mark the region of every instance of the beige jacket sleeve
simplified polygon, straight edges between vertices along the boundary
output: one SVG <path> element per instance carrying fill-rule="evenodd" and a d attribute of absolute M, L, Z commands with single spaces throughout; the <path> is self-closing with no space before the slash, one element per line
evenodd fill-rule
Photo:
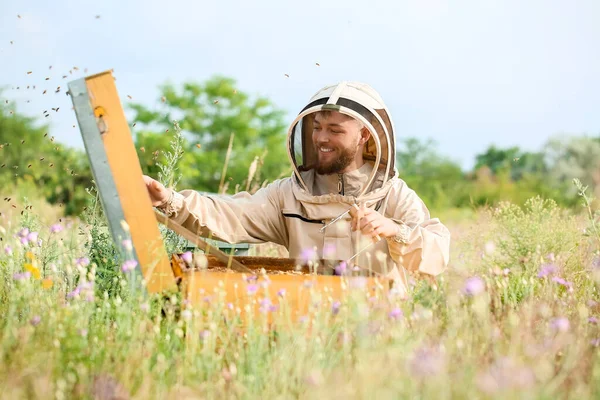
<path fill-rule="evenodd" d="M 433 276 L 437 276 L 446 270 L 449 262 L 450 252 L 450 233 L 446 226 L 441 223 L 439 219 L 430 217 L 430 213 L 424 203 L 412 189 L 411 190 L 403 181 L 399 188 L 394 189 L 390 194 L 394 198 L 389 200 L 385 215 L 398 223 L 400 230 L 399 241 L 394 238 L 387 238 L 389 251 L 393 259 L 410 272 L 417 272 Z"/>
<path fill-rule="evenodd" d="M 287 237 L 285 224 L 283 220 L 278 193 L 280 182 L 276 181 L 252 194 L 245 192 L 241 192 L 231 196 L 206 196 L 192 190 L 184 190 L 180 192 L 174 192 L 169 202 L 160 208 L 172 219 L 189 230 L 203 237 L 208 237 L 230 243 L 258 243 L 271 242 L 287 246 Z"/>

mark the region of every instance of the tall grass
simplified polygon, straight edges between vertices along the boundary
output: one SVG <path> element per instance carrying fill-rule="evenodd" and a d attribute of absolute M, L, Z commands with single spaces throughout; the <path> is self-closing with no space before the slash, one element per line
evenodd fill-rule
<path fill-rule="evenodd" d="M 128 283 L 134 275 L 123 266 L 115 247 L 128 244 L 112 243 L 94 191 L 90 190 L 90 203 L 82 219 L 45 225 L 33 209 L 21 214 L 4 212 L 0 220 L 0 387 L 4 398 L 153 398 L 157 399 L 206 398 L 437 398 L 597 398 L 600 367 L 598 348 L 600 344 L 598 282 L 600 274 L 598 216 L 586 208 L 583 216 L 562 209 L 549 199 L 532 198 L 523 208 L 507 203 L 476 213 L 474 224 L 450 226 L 454 239 L 451 267 L 435 284 L 422 280 L 411 280 L 412 297 L 403 301 L 391 293 L 367 294 L 363 288 L 350 285 L 348 302 L 316 297 L 309 314 L 293 318 L 294 326 L 287 326 L 286 306 L 271 308 L 261 289 L 253 296 L 265 306 L 253 314 L 239 304 L 225 304 L 217 294 L 198 304 L 188 304 L 180 295 L 146 296 Z M 251 323 L 243 327 L 234 322 L 243 313 Z M 273 318 L 278 329 L 267 330 L 267 317 Z M 585 204 L 590 204 L 584 188 L 579 189 Z M 243 292 L 249 286 L 240 278 L 239 286 Z"/>

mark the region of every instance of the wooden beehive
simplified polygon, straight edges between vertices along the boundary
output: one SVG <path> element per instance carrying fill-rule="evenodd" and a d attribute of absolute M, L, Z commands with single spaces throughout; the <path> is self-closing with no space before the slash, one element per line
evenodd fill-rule
<path fill-rule="evenodd" d="M 212 247 L 188 230 L 170 220 L 152 207 L 142 176 L 142 171 L 132 138 L 111 72 L 107 71 L 68 83 L 69 90 L 95 181 L 113 238 L 120 250 L 122 239 L 130 238 L 133 245 L 133 256 L 140 266 L 136 271 L 141 274 L 146 282 L 146 290 L 151 293 L 159 293 L 170 290 L 180 290 L 185 299 L 198 306 L 215 294 L 215 289 L 224 294 L 226 303 L 236 307 L 261 307 L 259 298 L 269 298 L 277 308 L 279 300 L 284 298 L 293 315 L 305 315 L 315 297 L 343 301 L 349 285 L 355 277 L 334 276 L 331 261 L 323 260 L 318 268 L 313 269 L 292 259 L 228 256 L 216 248 Z M 205 252 L 203 268 L 189 267 L 179 254 L 167 255 L 157 223 L 163 224 L 196 245 L 201 250 Z M 384 279 L 368 276 L 359 278 L 368 291 L 386 288 L 389 282 Z"/>

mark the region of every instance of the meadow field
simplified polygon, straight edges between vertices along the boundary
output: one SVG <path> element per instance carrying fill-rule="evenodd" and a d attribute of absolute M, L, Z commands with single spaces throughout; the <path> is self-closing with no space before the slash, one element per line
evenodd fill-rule
<path fill-rule="evenodd" d="M 401 300 L 393 292 L 367 296 L 362 285 L 349 285 L 350 296 L 344 303 L 332 298 L 316 298 L 310 312 L 291 323 L 285 307 L 285 293 L 278 293 L 281 307 L 242 280 L 239 287 L 252 292 L 261 306 L 257 313 L 247 314 L 248 326 L 236 326 L 235 317 L 249 311 L 232 304 L 225 304 L 218 295 L 208 296 L 201 305 L 188 304 L 178 293 L 148 296 L 131 282 L 133 263 L 118 261 L 94 191 L 82 216 L 61 218 L 61 210 L 16 189 L 13 195 L 26 207 L 24 211 L 3 205 L 0 226 L 0 386 L 3 399 L 116 399 L 269 398 L 278 399 L 353 398 L 362 399 L 431 398 L 510 399 L 598 398 L 600 373 L 599 332 L 600 306 L 597 286 L 600 281 L 600 225 L 591 208 L 584 205 L 590 200 L 580 186 L 582 207 L 564 210 L 549 199 L 532 198 L 521 207 L 507 202 L 492 207 L 440 215 L 452 232 L 452 258 L 448 270 L 435 282 L 411 277 L 411 299 Z M 266 318 L 271 318 L 279 328 L 269 331 Z"/>

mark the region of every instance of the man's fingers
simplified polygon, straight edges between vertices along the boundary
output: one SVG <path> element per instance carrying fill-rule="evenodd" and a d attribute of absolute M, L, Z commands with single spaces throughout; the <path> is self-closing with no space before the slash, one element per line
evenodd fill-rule
<path fill-rule="evenodd" d="M 378 218 L 377 214 L 370 214 L 368 215 L 363 217 L 360 221 L 360 228 L 363 229 L 366 225 L 370 224 Z"/>

